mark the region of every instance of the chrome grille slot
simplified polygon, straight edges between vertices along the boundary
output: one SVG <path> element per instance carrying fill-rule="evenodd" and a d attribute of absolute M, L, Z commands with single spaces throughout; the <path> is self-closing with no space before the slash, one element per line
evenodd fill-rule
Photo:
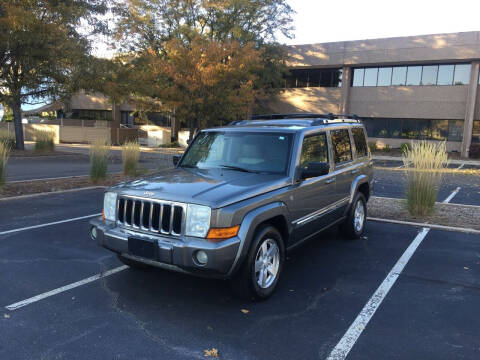
<path fill-rule="evenodd" d="M 169 235 L 178 236 L 182 234 L 184 230 L 186 208 L 186 204 L 169 202 L 165 201 L 142 198 L 138 198 L 129 196 L 120 196 L 117 202 L 117 224 L 127 228 L 133 228 L 155 233 L 159 233 Z"/>

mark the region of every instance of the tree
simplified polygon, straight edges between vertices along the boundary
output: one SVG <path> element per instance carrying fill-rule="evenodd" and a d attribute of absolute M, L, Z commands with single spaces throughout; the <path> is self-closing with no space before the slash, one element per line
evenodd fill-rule
<path fill-rule="evenodd" d="M 24 149 L 21 109 L 22 104 L 51 100 L 65 96 L 78 87 L 79 81 L 71 81 L 82 73 L 81 69 L 95 59 L 89 58 L 89 39 L 87 35 L 105 30 L 104 23 L 97 18 L 106 12 L 106 0 L 78 0 L 74 1 L 48 0 L 3 0 L 0 4 L 0 102 L 8 105 L 13 110 L 16 139 L 16 148 Z"/>
<path fill-rule="evenodd" d="M 161 101 L 164 109 L 175 110 L 176 117 L 188 121 L 191 130 L 198 127 L 218 125 L 220 121 L 226 121 L 245 116 L 251 111 L 254 101 L 267 92 L 278 91 L 285 71 L 284 60 L 286 55 L 282 47 L 275 42 L 277 32 L 291 36 L 291 16 L 293 11 L 284 0 L 128 0 L 118 4 L 114 11 L 117 15 L 116 38 L 119 49 L 129 54 L 130 60 L 125 63 L 131 70 L 128 77 L 131 86 L 127 87 L 135 96 L 156 98 Z"/>

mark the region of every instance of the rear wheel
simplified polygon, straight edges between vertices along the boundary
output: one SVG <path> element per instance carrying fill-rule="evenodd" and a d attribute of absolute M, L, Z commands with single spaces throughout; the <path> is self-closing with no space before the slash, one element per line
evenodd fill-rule
<path fill-rule="evenodd" d="M 246 259 L 238 274 L 231 280 L 232 287 L 236 294 L 242 297 L 257 300 L 262 300 L 268 298 L 274 292 L 279 280 L 280 275 L 284 265 L 285 251 L 282 237 L 276 228 L 269 226 L 264 226 L 257 231 L 256 235 Z"/>
<path fill-rule="evenodd" d="M 365 229 L 367 214 L 367 209 L 365 196 L 359 192 L 355 196 L 350 209 L 348 213 L 347 218 L 341 226 L 341 230 L 343 234 L 349 238 L 353 239 L 357 239 L 361 237 Z"/>

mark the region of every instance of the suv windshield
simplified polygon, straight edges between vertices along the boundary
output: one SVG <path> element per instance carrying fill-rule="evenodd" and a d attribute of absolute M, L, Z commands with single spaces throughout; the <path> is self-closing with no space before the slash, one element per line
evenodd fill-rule
<path fill-rule="evenodd" d="M 231 132 L 209 132 L 201 132 L 189 148 L 182 160 L 180 167 L 217 168 L 223 168 L 235 171 L 252 172 L 262 172 L 284 174 L 287 170 L 292 139 L 292 134 L 288 133 Z"/>

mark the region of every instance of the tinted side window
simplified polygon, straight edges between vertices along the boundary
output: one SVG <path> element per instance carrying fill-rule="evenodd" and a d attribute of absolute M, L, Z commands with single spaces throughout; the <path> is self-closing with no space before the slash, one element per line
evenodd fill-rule
<path fill-rule="evenodd" d="M 331 131 L 331 135 L 333 151 L 334 159 L 335 163 L 340 163 L 352 160 L 352 156 L 350 140 L 349 135 L 347 129 L 342 129 L 340 130 L 335 130 Z"/>
<path fill-rule="evenodd" d="M 311 135 L 304 138 L 302 146 L 302 149 L 300 161 L 300 167 L 305 169 L 309 162 L 328 162 L 328 148 L 327 141 L 325 132 L 319 134 Z"/>
<path fill-rule="evenodd" d="M 367 145 L 364 132 L 362 128 L 352 128 L 352 133 L 358 157 L 368 156 L 368 152 Z"/>

